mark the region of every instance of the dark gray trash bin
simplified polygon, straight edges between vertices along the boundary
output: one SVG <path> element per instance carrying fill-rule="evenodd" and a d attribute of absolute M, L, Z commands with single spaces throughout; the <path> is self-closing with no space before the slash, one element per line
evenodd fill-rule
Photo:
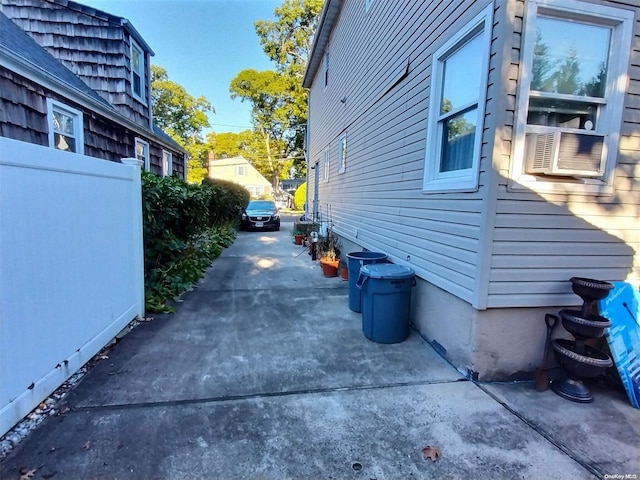
<path fill-rule="evenodd" d="M 361 290 L 362 296 L 362 326 L 364 335 L 371 340 L 380 343 L 398 343 L 404 341 L 410 333 L 410 320 L 409 316 L 412 286 L 415 286 L 415 273 L 411 268 L 399 265 L 385 263 L 364 265 L 361 269 L 357 284 Z"/>

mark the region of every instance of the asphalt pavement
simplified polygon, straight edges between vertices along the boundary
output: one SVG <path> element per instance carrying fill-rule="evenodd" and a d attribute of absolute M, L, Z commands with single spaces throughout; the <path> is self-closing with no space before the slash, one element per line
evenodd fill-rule
<path fill-rule="evenodd" d="M 34 470 L 32 479 L 208 479 L 299 478 L 312 479 L 481 478 L 569 479 L 604 478 L 637 479 L 640 474 L 640 410 L 633 409 L 622 392 L 607 385 L 595 385 L 593 404 L 575 404 L 550 392 L 536 393 L 532 383 L 480 384 L 467 380 L 414 331 L 405 342 L 389 345 L 372 342 L 362 335 L 361 315 L 348 310 L 348 284 L 339 278 L 325 278 L 305 250 L 291 241 L 292 223 L 283 223 L 280 232 L 240 232 L 234 244 L 215 260 L 196 289 L 184 295 L 174 314 L 163 314 L 134 328 L 92 369 L 66 399 L 69 412 L 48 418 L 1 463 L 0 479 L 19 479 L 22 471 Z M 435 460 L 425 457 L 422 450 L 428 446 Z"/>

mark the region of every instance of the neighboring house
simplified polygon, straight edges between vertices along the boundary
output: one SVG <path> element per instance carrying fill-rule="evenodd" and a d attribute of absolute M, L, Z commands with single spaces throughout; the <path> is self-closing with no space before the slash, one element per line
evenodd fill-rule
<path fill-rule="evenodd" d="M 399 2 L 392 0 L 327 0 L 323 10 L 303 83 L 309 90 L 308 148 L 308 195 L 311 213 L 326 219 L 320 206 L 330 205 L 334 231 L 342 237 L 344 252 L 363 248 L 386 253 L 392 261 L 412 267 L 418 277 L 412 300 L 412 322 L 460 370 L 484 379 L 506 378 L 519 371 L 531 371 L 542 359 L 545 314 L 581 302 L 571 291 L 569 277 L 580 276 L 609 281 L 626 280 L 638 285 L 640 278 L 640 9 L 637 0 L 468 0 Z"/>
<path fill-rule="evenodd" d="M 208 177 L 213 178 L 220 179 L 234 182 L 246 188 L 249 192 L 252 198 L 259 198 L 270 197 L 272 194 L 272 186 L 270 182 L 263 177 L 251 164 L 248 160 L 241 156 L 219 159 L 209 159 Z"/>
<path fill-rule="evenodd" d="M 285 191 L 293 195 L 298 188 L 307 180 L 303 178 L 291 178 L 289 179 L 285 179 L 280 181 L 280 188 Z"/>
<path fill-rule="evenodd" d="M 135 156 L 144 162 L 144 168 L 160 175 L 176 174 L 185 178 L 185 151 L 152 122 L 150 84 L 150 57 L 153 52 L 129 22 L 125 19 L 67 0 L 1 0 L 0 27 L 0 135 L 7 137 L 113 161 Z"/>

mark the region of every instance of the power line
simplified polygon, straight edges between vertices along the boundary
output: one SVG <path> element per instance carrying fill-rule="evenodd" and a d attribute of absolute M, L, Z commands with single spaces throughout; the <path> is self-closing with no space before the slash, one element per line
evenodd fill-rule
<path fill-rule="evenodd" d="M 241 125 L 235 125 L 223 124 L 213 123 L 210 125 L 215 126 L 223 126 L 227 127 L 244 128 L 253 128 L 253 126 Z"/>

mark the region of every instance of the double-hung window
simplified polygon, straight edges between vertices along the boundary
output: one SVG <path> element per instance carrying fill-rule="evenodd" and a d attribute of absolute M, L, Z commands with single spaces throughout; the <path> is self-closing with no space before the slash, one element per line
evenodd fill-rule
<path fill-rule="evenodd" d="M 145 87 L 146 83 L 145 66 L 145 56 L 144 52 L 132 38 L 130 51 L 131 61 L 131 75 L 132 95 L 144 103 L 145 101 Z"/>
<path fill-rule="evenodd" d="M 47 99 L 47 103 L 49 134 L 49 145 L 56 149 L 82 154 L 84 153 L 83 113 L 78 110 L 51 99 Z"/>
<path fill-rule="evenodd" d="M 510 188 L 533 188 L 538 191 L 589 191 L 604 193 L 610 183 L 617 149 L 627 75 L 633 18 L 631 11 L 572 0 L 532 0 L 528 3 L 523 54 L 523 73 L 520 83 L 515 152 L 511 175 Z"/>
<path fill-rule="evenodd" d="M 492 10 L 490 5 L 464 27 L 457 31 L 454 36 L 434 53 L 432 65 L 432 78 L 428 118 L 423 191 L 427 192 L 446 191 L 472 191 L 477 189 L 481 141 L 486 93 Z"/>
<path fill-rule="evenodd" d="M 239 165 L 237 166 L 236 167 L 236 176 L 247 176 L 246 165 Z"/>
<path fill-rule="evenodd" d="M 135 138 L 135 155 L 137 159 L 143 161 L 143 168 L 148 171 L 150 170 L 149 144 L 145 141 L 139 138 Z"/>
<path fill-rule="evenodd" d="M 171 176 L 173 172 L 172 157 L 172 153 L 165 150 L 162 151 L 163 159 L 163 176 Z"/>

